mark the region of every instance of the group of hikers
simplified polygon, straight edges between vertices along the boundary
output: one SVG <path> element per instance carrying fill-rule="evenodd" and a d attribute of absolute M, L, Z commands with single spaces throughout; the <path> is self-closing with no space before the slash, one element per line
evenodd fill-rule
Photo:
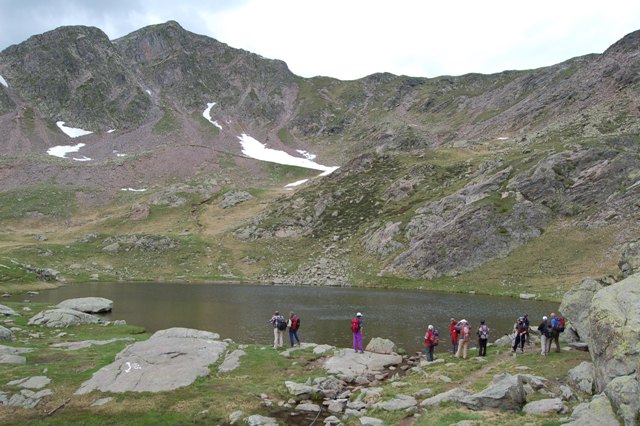
<path fill-rule="evenodd" d="M 449 328 L 451 339 L 451 353 L 457 358 L 461 357 L 466 360 L 468 353 L 469 345 L 472 338 L 472 327 L 466 319 L 462 319 L 458 322 L 455 318 L 451 318 Z M 439 343 L 440 338 L 438 330 L 432 325 L 429 325 L 424 338 L 426 348 L 425 352 L 428 362 L 434 361 L 434 349 Z M 485 320 L 481 320 L 479 325 L 475 332 L 478 339 L 478 356 L 486 356 L 486 350 L 489 337 L 490 328 L 486 325 Z"/>
<path fill-rule="evenodd" d="M 556 352 L 560 352 L 559 335 L 564 331 L 565 323 L 564 318 L 553 313 L 548 316 L 544 316 L 538 328 L 541 338 L 541 355 L 546 356 L 550 352 L 552 341 L 556 346 Z M 288 321 L 277 310 L 269 321 L 274 330 L 274 349 L 283 347 L 284 333 L 288 328 L 291 347 L 300 342 L 297 332 L 300 327 L 300 319 L 294 312 L 290 312 Z M 472 336 L 472 327 L 466 319 L 457 320 L 451 317 L 449 328 L 451 339 L 451 353 L 457 358 L 467 359 L 469 346 Z M 530 322 L 527 314 L 518 318 L 514 326 L 512 352 L 516 353 L 518 346 L 523 353 L 525 343 L 530 345 Z M 363 328 L 363 314 L 358 311 L 351 321 L 351 329 L 353 337 L 353 351 L 364 353 L 362 336 Z M 430 362 L 434 360 L 434 350 L 441 340 L 438 330 L 432 325 L 428 325 L 424 338 L 426 359 Z M 475 332 L 477 339 L 478 356 L 482 357 L 486 355 L 490 329 L 485 322 L 485 320 L 481 320 Z"/>
<path fill-rule="evenodd" d="M 294 338 L 299 347 L 300 341 L 297 332 L 300 326 L 300 319 L 294 312 L 290 312 L 288 321 L 281 315 L 279 311 L 276 310 L 269 322 L 273 327 L 274 335 L 274 349 L 283 347 L 284 334 L 287 329 L 289 330 L 289 335 L 291 347 L 294 347 Z"/>

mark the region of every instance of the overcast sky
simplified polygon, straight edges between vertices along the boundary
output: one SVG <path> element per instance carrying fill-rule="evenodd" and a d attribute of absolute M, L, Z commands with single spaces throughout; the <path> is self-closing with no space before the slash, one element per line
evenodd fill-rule
<path fill-rule="evenodd" d="M 147 25 L 176 20 L 187 30 L 212 37 L 227 44 L 272 58 L 284 60 L 293 72 L 304 77 L 323 75 L 344 79 L 355 79 L 377 72 L 429 77 L 444 75 L 458 75 L 470 72 L 492 73 L 510 69 L 530 69 L 554 64 L 576 56 L 603 51 L 626 34 L 640 29 L 640 1 L 603 0 L 541 0 L 529 2 L 515 0 L 459 1 L 295 0 L 28 0 L 0 0 L 0 50 L 40 33 L 65 25 L 88 25 L 100 27 L 112 40 Z"/>

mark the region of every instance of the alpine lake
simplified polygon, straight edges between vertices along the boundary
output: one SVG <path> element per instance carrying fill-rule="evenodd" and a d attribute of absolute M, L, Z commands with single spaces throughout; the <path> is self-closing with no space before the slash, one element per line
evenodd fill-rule
<path fill-rule="evenodd" d="M 268 322 L 277 309 L 286 317 L 293 311 L 302 319 L 298 335 L 302 341 L 345 347 L 352 347 L 350 320 L 358 311 L 363 314 L 363 330 L 365 346 L 372 337 L 380 337 L 390 339 L 409 353 L 424 349 L 423 338 L 428 325 L 432 324 L 440 331 L 441 345 L 436 351 L 449 350 L 449 318 L 467 319 L 475 331 L 483 319 L 491 329 L 490 342 L 510 332 L 517 317 L 528 314 L 533 328 L 537 328 L 542 316 L 557 311 L 558 303 L 471 294 L 454 294 L 435 292 L 356 288 L 312 287 L 235 284 L 192 284 L 145 282 L 127 282 L 99 283 L 95 282 L 68 285 L 29 296 L 32 302 L 55 304 L 67 299 L 82 297 L 103 297 L 114 301 L 112 312 L 100 315 L 106 320 L 126 320 L 128 324 L 142 326 L 151 332 L 172 327 L 186 327 L 216 332 L 239 343 L 271 345 L 273 341 L 272 327 Z M 289 346 L 288 335 L 285 331 L 285 346 Z"/>

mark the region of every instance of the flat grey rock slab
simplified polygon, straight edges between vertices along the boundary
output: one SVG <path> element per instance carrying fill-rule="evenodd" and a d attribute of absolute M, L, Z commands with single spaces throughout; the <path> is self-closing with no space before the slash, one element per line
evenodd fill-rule
<path fill-rule="evenodd" d="M 81 385 L 75 394 L 85 394 L 94 390 L 117 393 L 128 392 L 160 392 L 172 390 L 190 385 L 199 377 L 208 375 L 210 365 L 216 362 L 226 351 L 227 343 L 212 339 L 217 334 L 188 329 L 169 329 L 156 332 L 150 339 L 130 345 L 117 354 L 114 362 L 100 369 L 88 380 Z"/>
<path fill-rule="evenodd" d="M 223 373 L 229 372 L 234 370 L 240 366 L 240 358 L 247 353 L 239 349 L 227 354 L 222 364 L 220 365 L 218 370 Z"/>
<path fill-rule="evenodd" d="M 404 410 L 412 407 L 416 407 L 418 403 L 414 397 L 406 395 L 397 395 L 396 398 L 386 401 L 379 402 L 373 405 L 376 408 L 382 409 L 386 411 L 395 411 Z"/>
<path fill-rule="evenodd" d="M 52 380 L 45 376 L 34 376 L 31 377 L 20 379 L 8 382 L 7 385 L 15 386 L 28 389 L 37 390 L 42 389 L 49 385 Z"/>
<path fill-rule="evenodd" d="M 317 413 L 321 410 L 320 406 L 316 404 L 312 403 L 300 403 L 302 404 L 298 404 L 295 408 L 296 411 L 311 412 Z"/>
<path fill-rule="evenodd" d="M 34 351 L 30 348 L 22 348 L 0 345 L 0 364 L 26 364 L 26 358 L 23 356 L 20 354 L 27 353 Z"/>
<path fill-rule="evenodd" d="M 421 402 L 421 407 L 436 407 L 443 403 L 452 401 L 457 402 L 466 397 L 472 393 L 462 388 L 454 388 L 450 390 L 436 395 L 432 397 L 428 398 Z"/>
<path fill-rule="evenodd" d="M 358 375 L 374 373 L 384 370 L 385 367 L 397 365 L 402 362 L 402 356 L 394 354 L 378 354 L 369 352 L 361 353 L 356 353 L 351 349 L 341 349 L 336 352 L 334 356 L 327 358 L 324 362 L 323 367 L 329 374 Z"/>
<path fill-rule="evenodd" d="M 114 398 L 112 397 L 105 397 L 107 398 L 102 398 L 98 399 L 91 404 L 90 406 L 93 407 L 101 406 L 106 404 L 114 400 Z"/>
<path fill-rule="evenodd" d="M 112 311 L 113 301 L 100 297 L 85 297 L 83 298 L 77 298 L 64 300 L 57 305 L 58 308 L 65 309 L 71 309 L 87 313 L 93 313 L 108 312 Z"/>
<path fill-rule="evenodd" d="M 154 333 L 151 338 L 163 337 L 176 338 L 190 338 L 203 339 L 216 340 L 220 339 L 220 334 L 208 331 L 194 329 L 179 327 L 174 327 L 168 329 L 160 330 Z"/>
<path fill-rule="evenodd" d="M 23 389 L 18 393 L 14 394 L 10 397 L 8 399 L 5 405 L 24 408 L 29 409 L 35 408 L 40 402 L 44 397 L 49 396 L 54 394 L 50 389 L 44 389 L 37 392 L 32 391 L 27 389 Z"/>
<path fill-rule="evenodd" d="M 619 426 L 620 424 L 616 417 L 610 402 L 604 394 L 600 394 L 594 396 L 590 402 L 585 402 L 577 405 L 574 409 L 571 416 L 571 422 L 563 424 L 569 426 Z"/>
<path fill-rule="evenodd" d="M 71 342 L 63 342 L 50 345 L 50 347 L 64 349 L 73 351 L 87 348 L 95 345 L 100 346 L 109 344 L 120 341 L 127 341 L 132 342 L 136 339 L 129 337 L 125 338 L 115 338 L 107 340 L 90 340 Z"/>
<path fill-rule="evenodd" d="M 371 417 L 363 416 L 359 418 L 360 424 L 362 426 L 379 426 L 384 425 L 384 421 L 380 419 L 375 418 Z"/>
<path fill-rule="evenodd" d="M 243 421 L 250 426 L 278 426 L 278 423 L 276 419 L 264 416 L 258 415 L 253 415 L 248 417 Z"/>
<path fill-rule="evenodd" d="M 19 316 L 19 314 L 14 311 L 14 310 L 7 306 L 0 304 L 0 315 L 11 316 Z"/>
<path fill-rule="evenodd" d="M 568 408 L 560 398 L 553 398 L 551 399 L 547 399 L 539 400 L 527 403 L 523 408 L 523 411 L 528 414 L 537 415 L 542 415 L 552 413 L 557 413 L 564 414 L 568 412 Z"/>
<path fill-rule="evenodd" d="M 43 311 L 33 316 L 28 323 L 30 325 L 38 325 L 53 328 L 63 328 L 83 324 L 95 324 L 103 322 L 99 317 L 82 312 L 70 309 L 52 309 Z"/>

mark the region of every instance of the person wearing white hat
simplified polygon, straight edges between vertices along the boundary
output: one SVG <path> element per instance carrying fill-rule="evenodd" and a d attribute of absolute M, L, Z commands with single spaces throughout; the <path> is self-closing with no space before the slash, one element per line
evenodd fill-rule
<path fill-rule="evenodd" d="M 353 348 L 356 353 L 359 351 L 364 354 L 362 339 L 362 333 L 363 329 L 362 320 L 363 315 L 359 312 L 357 312 L 355 317 L 351 321 L 351 326 L 353 337 Z"/>
<path fill-rule="evenodd" d="M 546 356 L 549 354 L 553 335 L 553 329 L 550 321 L 548 321 L 548 316 L 543 316 L 542 321 L 538 328 L 539 333 L 540 331 L 541 341 L 541 355 Z"/>

